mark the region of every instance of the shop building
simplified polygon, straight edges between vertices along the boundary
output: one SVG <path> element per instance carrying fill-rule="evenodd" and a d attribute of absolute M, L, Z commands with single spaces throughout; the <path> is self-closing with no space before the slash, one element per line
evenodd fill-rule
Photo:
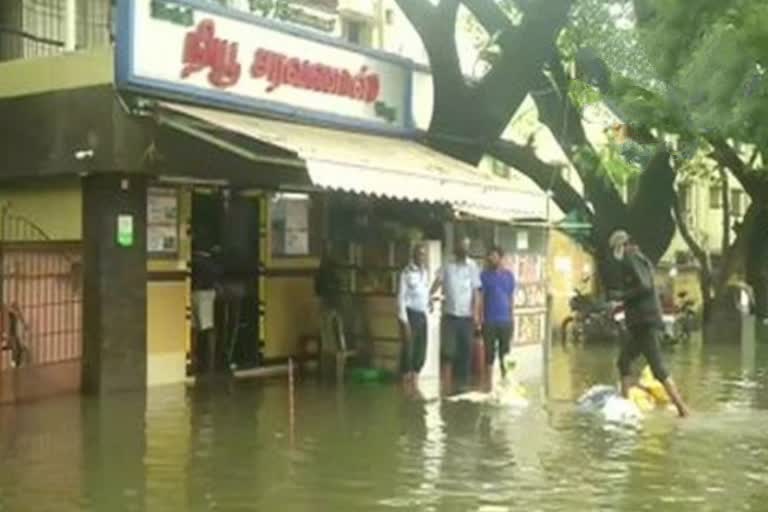
<path fill-rule="evenodd" d="M 416 238 L 438 241 L 436 253 L 448 252 L 455 233 L 483 229 L 483 243 L 510 241 L 507 248 L 544 257 L 541 229 L 530 223 L 516 230 L 507 226 L 512 219 L 542 219 L 545 211 L 544 196 L 518 190 L 511 182 L 442 155 L 422 145 L 414 111 L 414 75 L 424 71 L 407 60 L 205 2 L 130 0 L 118 2 L 114 50 L 0 63 L 0 117 L 13 127 L 0 143 L 0 198 L 5 206 L 2 225 L 24 225 L 16 231 L 2 229 L 3 302 L 17 306 L 26 324 L 27 361 L 14 370 L 11 351 L 2 351 L 0 400 L 10 401 L 37 393 L 79 389 L 97 393 L 184 381 L 190 347 L 190 259 L 194 244 L 221 248 L 223 269 L 238 305 L 221 310 L 220 361 L 240 368 L 284 361 L 302 352 L 302 341 L 319 333 L 319 310 L 313 287 L 314 275 L 325 246 L 338 254 L 347 271 L 345 289 L 363 325 L 348 327 L 373 364 L 391 367 L 397 349 L 393 294 L 396 271 L 407 259 L 409 242 Z M 543 263 L 540 272 L 531 271 L 530 295 L 546 281 Z M 526 302 L 530 314 L 544 320 L 541 297 Z M 540 346 L 544 334 L 542 329 L 522 340 L 521 345 Z"/>

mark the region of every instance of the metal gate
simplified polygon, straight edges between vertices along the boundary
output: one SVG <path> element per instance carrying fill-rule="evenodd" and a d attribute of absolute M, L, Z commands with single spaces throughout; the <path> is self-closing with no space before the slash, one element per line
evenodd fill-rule
<path fill-rule="evenodd" d="M 26 218 L 16 215 L 6 206 L 0 206 L 0 296 L 2 300 L 2 312 L 0 319 L 0 373 L 15 367 L 50 365 L 80 359 L 82 354 L 82 260 L 80 243 L 53 241 L 37 226 Z"/>

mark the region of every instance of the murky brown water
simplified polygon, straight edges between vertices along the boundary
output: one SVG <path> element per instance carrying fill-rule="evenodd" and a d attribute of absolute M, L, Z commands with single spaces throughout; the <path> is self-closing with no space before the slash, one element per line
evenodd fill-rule
<path fill-rule="evenodd" d="M 670 354 L 674 373 L 695 410 L 695 417 L 681 422 L 663 411 L 645 420 L 641 431 L 606 431 L 599 422 L 574 412 L 573 400 L 591 384 L 612 381 L 614 354 L 605 348 L 554 354 L 552 399 L 544 402 L 533 387 L 534 404 L 520 416 L 474 404 L 422 403 L 407 399 L 395 388 L 382 385 L 349 385 L 342 391 L 306 383 L 297 390 L 294 429 L 290 428 L 287 391 L 281 383 L 244 382 L 205 389 L 166 388 L 151 391 L 147 396 L 123 395 L 102 403 L 71 397 L 21 407 L 0 409 L 0 511 L 287 511 L 550 511 L 641 510 L 716 511 L 768 510 L 768 387 L 766 383 L 767 346 L 748 353 L 736 347 L 708 347 L 695 343 Z"/>

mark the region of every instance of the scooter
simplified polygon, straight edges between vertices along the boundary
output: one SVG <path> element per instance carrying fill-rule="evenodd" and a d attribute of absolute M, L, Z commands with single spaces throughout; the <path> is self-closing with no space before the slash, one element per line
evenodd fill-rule
<path fill-rule="evenodd" d="M 561 323 L 561 342 L 564 347 L 569 343 L 578 344 L 595 340 L 619 340 L 624 331 L 623 308 L 614 304 L 596 299 L 592 296 L 584 293 L 580 289 L 575 289 L 569 303 L 572 313 Z M 586 277 L 583 282 L 589 281 Z"/>

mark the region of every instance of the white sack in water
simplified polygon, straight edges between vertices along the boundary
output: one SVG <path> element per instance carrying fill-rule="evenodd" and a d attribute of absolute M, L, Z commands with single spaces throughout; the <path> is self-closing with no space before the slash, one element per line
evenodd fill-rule
<path fill-rule="evenodd" d="M 598 385 L 591 388 L 580 397 L 577 403 L 579 410 L 600 415 L 606 422 L 613 423 L 631 425 L 637 425 L 644 415 L 635 403 L 622 397 L 613 386 Z"/>

